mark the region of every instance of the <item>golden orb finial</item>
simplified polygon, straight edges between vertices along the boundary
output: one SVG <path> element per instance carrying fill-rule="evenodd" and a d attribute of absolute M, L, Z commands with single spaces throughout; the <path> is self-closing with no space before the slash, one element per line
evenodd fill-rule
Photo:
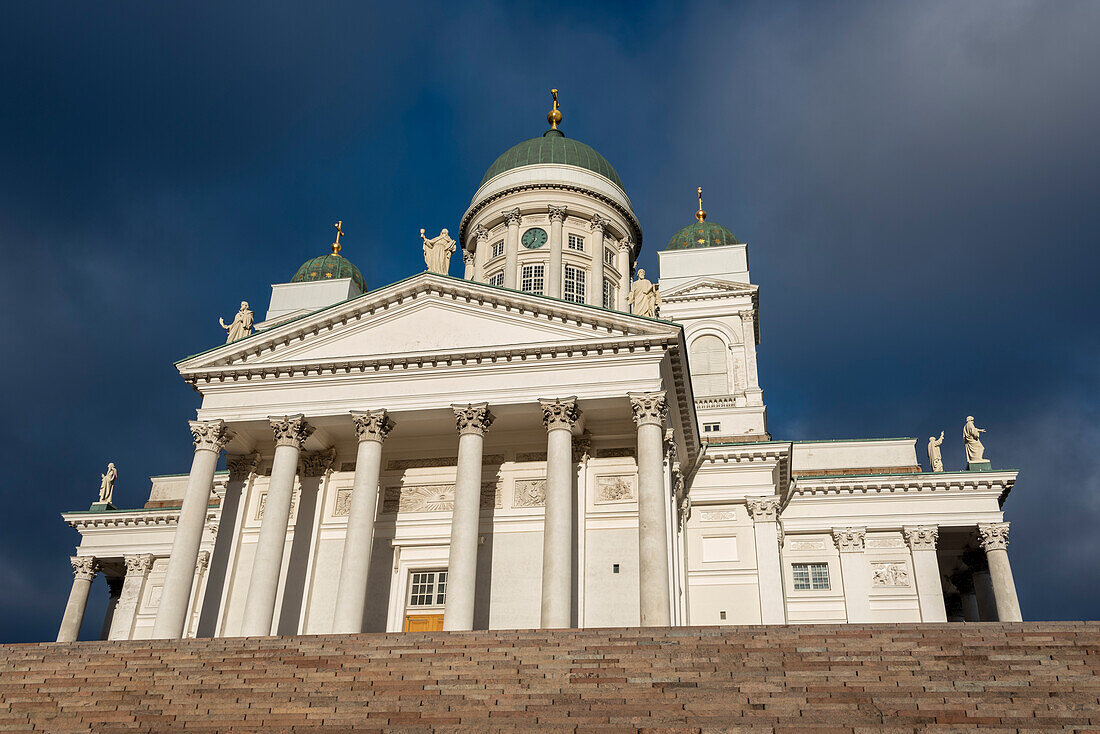
<path fill-rule="evenodd" d="M 558 125 L 562 120 L 562 115 L 559 109 L 557 96 L 558 90 L 553 88 L 551 92 L 553 99 L 553 109 L 547 114 L 547 119 L 551 126 L 551 129 L 556 130 Z"/>
<path fill-rule="evenodd" d="M 702 201 L 702 188 L 698 187 L 697 191 L 698 197 L 698 210 L 696 213 L 696 217 L 699 222 L 705 221 L 706 217 L 706 212 L 703 208 Z"/>
<path fill-rule="evenodd" d="M 344 234 L 342 230 L 342 219 L 333 225 L 337 231 L 336 240 L 332 245 L 332 254 L 340 258 L 340 252 L 342 248 L 340 241 L 340 237 Z"/>

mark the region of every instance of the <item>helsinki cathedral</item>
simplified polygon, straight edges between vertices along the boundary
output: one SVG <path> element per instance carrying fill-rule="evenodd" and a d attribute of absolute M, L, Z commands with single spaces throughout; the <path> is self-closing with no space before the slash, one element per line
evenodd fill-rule
<path fill-rule="evenodd" d="M 770 435 L 756 355 L 761 342 L 758 287 L 749 276 L 747 245 L 702 210 L 675 233 L 655 233 L 660 277 L 635 269 L 644 237 L 622 179 L 600 152 L 564 134 L 555 90 L 547 131 L 510 147 L 491 163 L 454 231 L 422 239 L 427 270 L 373 291 L 342 250 L 340 225 L 331 252 L 306 261 L 285 283 L 274 284 L 262 322 L 243 303 L 222 344 L 181 360 L 175 367 L 202 400 L 190 425 L 194 461 L 152 478 L 148 499 L 138 507 L 115 507 L 113 464 L 103 478 L 98 503 L 61 516 L 78 534 L 73 584 L 57 639 L 76 640 L 93 580 L 102 575 L 110 591 L 101 637 L 121 639 L 489 629 L 867 622 L 1013 621 L 1022 618 L 1007 553 L 1008 527 L 1001 510 L 1017 475 L 990 467 L 971 419 L 965 429 L 966 469 L 944 470 L 935 436 L 929 442 L 930 471 L 921 470 L 914 438 L 793 441 Z M 462 279 L 447 275 L 452 254 L 461 257 Z"/>

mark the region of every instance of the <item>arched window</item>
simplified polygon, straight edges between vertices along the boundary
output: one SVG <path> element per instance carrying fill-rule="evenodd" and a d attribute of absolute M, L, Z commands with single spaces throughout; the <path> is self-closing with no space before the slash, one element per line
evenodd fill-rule
<path fill-rule="evenodd" d="M 703 335 L 693 341 L 689 351 L 689 358 L 693 390 L 696 397 L 724 395 L 729 394 L 726 344 L 717 336 Z"/>

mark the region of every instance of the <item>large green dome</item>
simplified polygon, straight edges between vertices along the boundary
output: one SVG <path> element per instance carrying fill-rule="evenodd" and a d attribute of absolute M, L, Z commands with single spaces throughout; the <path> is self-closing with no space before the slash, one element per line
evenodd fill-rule
<path fill-rule="evenodd" d="M 674 250 L 709 247 L 717 247 L 738 244 L 742 244 L 728 228 L 718 224 L 703 220 L 694 222 L 675 233 L 669 242 L 667 250 Z"/>
<path fill-rule="evenodd" d="M 616 171 L 606 159 L 591 147 L 578 141 L 566 138 L 560 130 L 550 129 L 540 137 L 518 143 L 499 156 L 485 173 L 480 185 L 483 185 L 492 178 L 506 171 L 524 166 L 543 164 L 564 164 L 589 170 L 608 178 L 621 189 L 626 190 Z"/>
<path fill-rule="evenodd" d="M 333 254 L 327 254 L 309 260 L 302 265 L 291 280 L 291 282 L 304 282 L 321 281 L 329 279 L 351 278 L 364 294 L 367 290 L 364 279 L 359 269 L 347 259 L 339 255 Z"/>

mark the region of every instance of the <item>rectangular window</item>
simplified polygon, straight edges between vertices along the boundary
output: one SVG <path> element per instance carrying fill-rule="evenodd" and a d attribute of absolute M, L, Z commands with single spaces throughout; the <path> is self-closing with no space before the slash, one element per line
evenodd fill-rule
<path fill-rule="evenodd" d="M 615 288 L 612 282 L 605 278 L 603 282 L 602 302 L 604 308 L 609 309 L 615 308 Z"/>
<path fill-rule="evenodd" d="M 529 293 L 544 294 L 544 274 L 545 266 L 540 263 L 524 265 L 521 271 L 521 290 Z"/>
<path fill-rule="evenodd" d="M 491 248 L 491 252 L 490 259 L 498 257 L 504 254 L 504 241 L 502 240 L 492 244 Z"/>
<path fill-rule="evenodd" d="M 567 265 L 564 269 L 564 300 L 579 303 L 585 303 L 586 287 L 586 271 L 580 268 Z"/>
<path fill-rule="evenodd" d="M 568 237 L 568 248 L 577 251 L 584 251 L 584 238 L 574 234 L 570 234 Z"/>
<path fill-rule="evenodd" d="M 827 563 L 796 563 L 792 565 L 794 586 L 794 590 L 827 590 L 831 588 Z"/>
<path fill-rule="evenodd" d="M 493 286 L 503 287 L 504 283 L 504 273 L 502 269 L 488 276 L 487 283 Z"/>
<path fill-rule="evenodd" d="M 410 574 L 408 602 L 408 607 L 433 607 L 444 606 L 446 599 L 446 587 L 447 571 L 415 571 Z"/>
<path fill-rule="evenodd" d="M 720 423 L 703 423 L 703 429 L 704 433 L 716 433 L 720 431 Z"/>
<path fill-rule="evenodd" d="M 608 265 L 614 267 L 615 265 L 616 256 L 614 251 L 609 249 L 605 249 L 604 256 L 604 262 Z"/>

